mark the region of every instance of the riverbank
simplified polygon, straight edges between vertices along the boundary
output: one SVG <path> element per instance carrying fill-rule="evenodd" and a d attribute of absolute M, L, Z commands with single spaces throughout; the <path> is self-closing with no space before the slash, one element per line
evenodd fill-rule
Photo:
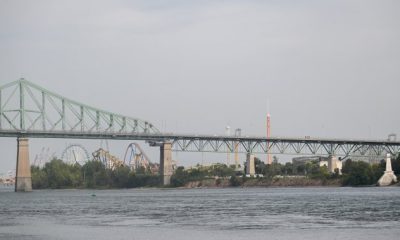
<path fill-rule="evenodd" d="M 227 178 L 207 179 L 200 180 L 196 181 L 191 181 L 185 184 L 182 188 L 215 188 L 238 187 L 338 187 L 342 186 L 340 179 L 328 179 L 330 180 L 312 179 L 307 177 L 299 176 L 288 176 L 286 177 L 275 177 L 271 179 L 263 178 L 237 178 L 236 184 L 232 184 L 231 180 Z"/>
<path fill-rule="evenodd" d="M 247 177 L 241 173 L 235 171 L 235 166 L 229 166 L 222 164 L 214 164 L 210 166 L 203 166 L 199 165 L 186 169 L 183 167 L 177 167 L 172 175 L 170 179 L 170 185 L 164 187 L 171 188 L 176 187 L 195 188 L 200 187 L 209 188 L 232 187 L 285 187 L 358 186 L 372 186 L 376 184 L 384 172 L 385 166 L 383 162 L 379 164 L 370 164 L 359 161 L 353 161 L 349 159 L 344 164 L 342 170 L 342 175 L 338 172 L 330 173 L 325 165 L 321 167 L 317 162 L 310 162 L 303 166 L 294 166 L 290 163 L 283 164 L 277 163 L 266 165 L 258 159 L 256 162 L 256 174 L 264 177 Z M 155 174 L 145 168 L 133 169 L 127 166 L 119 166 L 112 168 L 107 168 L 102 162 L 96 161 L 88 161 L 82 167 L 78 164 L 71 165 L 63 162 L 60 160 L 54 159 L 43 167 L 31 166 L 32 180 L 32 187 L 35 189 L 68 189 L 72 188 L 83 189 L 117 189 L 151 187 L 163 187 L 161 181 L 160 175 Z M 393 168 L 396 173 L 400 172 L 400 156 L 393 163 Z"/>

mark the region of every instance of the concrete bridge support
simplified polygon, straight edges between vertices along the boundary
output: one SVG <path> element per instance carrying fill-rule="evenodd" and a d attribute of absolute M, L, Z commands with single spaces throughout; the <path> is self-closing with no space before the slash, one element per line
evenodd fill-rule
<path fill-rule="evenodd" d="M 15 188 L 15 192 L 27 192 L 32 191 L 31 171 L 30 167 L 29 154 L 29 147 L 28 138 L 17 138 L 18 145 L 17 156 L 16 175 Z"/>
<path fill-rule="evenodd" d="M 387 186 L 392 184 L 393 183 L 397 182 L 397 178 L 393 171 L 392 170 L 391 159 L 391 155 L 389 154 L 387 154 L 386 159 L 386 169 L 384 173 L 378 181 L 378 186 Z"/>
<path fill-rule="evenodd" d="M 170 180 L 173 173 L 172 162 L 172 143 L 168 142 L 164 142 L 160 147 L 160 175 L 162 180 L 162 184 L 164 185 L 168 185 L 170 184 Z"/>
<path fill-rule="evenodd" d="M 334 173 L 335 171 L 335 169 L 338 169 L 339 170 L 339 174 L 341 174 L 342 164 L 343 163 L 339 160 L 338 159 L 335 155 L 331 155 L 330 157 L 329 155 L 328 164 L 328 170 L 330 173 Z"/>
<path fill-rule="evenodd" d="M 254 154 L 250 153 L 247 153 L 246 162 L 246 175 L 254 176 L 255 174 L 255 158 Z"/>

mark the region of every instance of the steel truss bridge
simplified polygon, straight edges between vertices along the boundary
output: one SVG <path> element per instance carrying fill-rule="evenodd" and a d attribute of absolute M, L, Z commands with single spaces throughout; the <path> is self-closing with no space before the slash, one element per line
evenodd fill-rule
<path fill-rule="evenodd" d="M 397 154 L 400 150 L 400 142 L 396 141 L 382 140 L 327 139 L 313 138 L 266 137 L 254 137 L 199 135 L 189 135 L 162 133 L 150 122 L 105 111 L 68 99 L 23 79 L 21 79 L 0 87 L 0 137 L 63 138 L 88 139 L 142 140 L 149 142 L 152 146 L 158 146 L 162 142 L 171 142 L 173 151 L 198 152 L 220 152 L 225 153 L 230 152 L 272 154 L 311 155 L 362 156 L 381 156 L 386 153 Z"/>
<path fill-rule="evenodd" d="M 142 133 L 160 133 L 150 122 L 117 114 L 112 113 L 88 106 L 84 104 L 68 99 L 23 79 L 21 79 L 0 87 L 0 130 L 8 130 L 14 132 L 31 132 L 44 131 L 53 132 L 57 131 L 82 133 L 101 132 Z"/>
<path fill-rule="evenodd" d="M 394 155 L 400 152 L 400 142 L 396 142 L 372 140 L 321 139 L 289 138 L 272 137 L 270 138 L 260 137 L 237 137 L 202 135 L 182 135 L 157 133 L 151 134 L 122 133 L 116 132 L 93 132 L 89 133 L 54 131 L 20 131 L 0 130 L 0 136 L 5 137 L 19 137 L 44 138 L 63 138 L 86 139 L 136 140 L 146 141 L 152 146 L 158 146 L 158 143 L 167 142 L 172 142 L 172 151 L 191 152 L 206 152 L 225 153 L 230 152 L 268 154 L 309 155 L 325 155 L 348 156 L 381 156 L 387 153 Z"/>

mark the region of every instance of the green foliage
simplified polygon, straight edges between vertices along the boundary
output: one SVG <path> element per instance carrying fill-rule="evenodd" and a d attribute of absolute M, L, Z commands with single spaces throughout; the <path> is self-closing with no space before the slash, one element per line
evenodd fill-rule
<path fill-rule="evenodd" d="M 292 163 L 291 162 L 287 162 L 283 167 L 282 171 L 283 173 L 283 175 L 294 175 L 294 167 Z"/>
<path fill-rule="evenodd" d="M 369 167 L 371 167 L 371 178 L 372 184 L 377 183 L 380 178 L 384 173 L 386 166 L 386 164 L 384 160 L 383 160 L 378 164 L 373 164 Z"/>
<path fill-rule="evenodd" d="M 80 173 L 80 165 L 71 165 L 64 163 L 62 160 L 54 159 L 50 162 L 45 164 L 43 169 L 44 173 L 38 173 L 41 177 L 47 176 L 47 187 L 52 188 L 57 188 L 76 187 L 80 186 L 82 181 Z"/>
<path fill-rule="evenodd" d="M 235 186 L 239 186 L 241 185 L 241 181 L 240 180 L 236 175 L 232 175 L 230 178 L 229 183 L 230 181 L 230 186 L 237 187 Z"/>
<path fill-rule="evenodd" d="M 302 164 L 301 164 L 297 166 L 294 166 L 294 174 L 297 175 L 306 175 L 307 173 L 306 166 Z"/>
<path fill-rule="evenodd" d="M 209 176 L 226 177 L 233 175 L 235 173 L 234 168 L 234 166 L 228 166 L 224 164 L 213 164 L 208 171 L 206 170 L 205 170 L 208 174 Z"/>
<path fill-rule="evenodd" d="M 313 179 L 320 179 L 324 181 L 325 181 L 331 177 L 332 176 L 329 172 L 327 167 L 326 166 L 322 166 L 320 167 L 318 163 L 311 163 L 308 167 L 308 176 Z"/>
<path fill-rule="evenodd" d="M 189 181 L 189 175 L 187 171 L 185 171 L 184 167 L 181 166 L 177 168 L 175 172 L 171 177 L 171 185 L 175 187 L 179 187 L 184 185 L 185 184 Z"/>
<path fill-rule="evenodd" d="M 255 173 L 258 174 L 263 174 L 263 171 L 265 167 L 265 163 L 258 158 L 256 156 L 254 160 L 255 166 Z"/>
<path fill-rule="evenodd" d="M 112 171 L 111 170 L 111 175 L 110 177 L 113 187 L 121 188 L 125 188 L 128 186 L 129 182 L 130 172 L 130 168 L 126 166 L 119 166 Z"/>
<path fill-rule="evenodd" d="M 323 184 L 336 179 L 341 180 L 343 185 L 348 186 L 371 185 L 375 184 L 382 175 L 385 168 L 385 163 L 375 164 L 371 165 L 365 162 L 356 162 L 349 160 L 345 161 L 342 171 L 343 175 L 340 175 L 338 169 L 333 173 L 329 173 L 327 166 L 320 166 L 318 161 L 307 162 L 306 164 L 294 165 L 291 163 L 282 164 L 275 161 L 269 165 L 264 164 L 260 159 L 255 158 L 255 168 L 257 174 L 263 174 L 265 178 L 272 179 L 276 176 L 288 176 L 297 175 L 304 176 L 311 179 L 317 180 L 321 180 Z M 222 164 L 218 164 L 208 167 L 198 165 L 194 168 L 185 170 L 183 167 L 179 167 L 171 178 L 172 187 L 184 186 L 187 182 L 201 180 L 212 177 L 225 177 L 230 176 L 229 181 L 231 186 L 240 186 L 248 180 L 244 174 L 241 178 L 236 177 L 234 169 Z M 396 158 L 400 166 L 400 156 Z"/>
<path fill-rule="evenodd" d="M 264 168 L 262 172 L 266 178 L 272 178 L 277 175 L 281 175 L 282 173 L 282 164 L 274 162 L 273 162 L 270 164 L 264 165 Z"/>
<path fill-rule="evenodd" d="M 109 187 L 111 182 L 110 175 L 105 166 L 99 161 L 89 161 L 82 167 L 81 171 L 83 176 L 84 182 L 84 186 L 88 188 Z"/>
<path fill-rule="evenodd" d="M 345 163 L 342 169 L 343 176 L 342 179 L 342 184 L 346 186 L 351 186 L 370 185 L 375 184 L 382 175 L 383 173 L 383 165 L 381 164 L 378 165 L 376 164 L 371 165 L 365 162 L 361 161 L 353 161 L 350 159 L 345 162 Z"/>
<path fill-rule="evenodd" d="M 40 168 L 36 166 L 32 166 L 31 168 L 32 186 L 35 189 L 39 189 L 48 188 L 48 181 L 47 174 L 46 172 L 41 170 Z"/>
<path fill-rule="evenodd" d="M 224 164 L 216 164 L 209 166 L 202 166 L 198 165 L 194 168 L 192 168 L 185 170 L 182 166 L 177 168 L 175 172 L 171 178 L 171 186 L 178 187 L 183 186 L 187 183 L 191 181 L 199 181 L 204 179 L 217 177 L 220 178 L 229 177 L 235 174 L 234 166 L 228 166 Z M 217 183 L 222 183 L 220 179 Z"/>
<path fill-rule="evenodd" d="M 145 187 L 153 187 L 160 186 L 160 182 L 161 180 L 159 176 L 158 175 L 140 174 L 135 175 L 132 171 L 129 175 L 128 185 L 127 186 L 128 188 Z"/>
<path fill-rule="evenodd" d="M 112 170 L 106 168 L 100 161 L 89 161 L 82 166 L 77 164 L 73 165 L 67 164 L 60 160 L 54 159 L 50 162 L 45 164 L 44 168 L 40 168 L 36 166 L 31 166 L 32 178 L 32 186 L 34 189 L 53 188 L 127 188 L 149 186 L 160 186 L 160 180 L 159 176 L 154 176 L 149 174 L 144 170 L 139 173 L 135 173 L 125 166 L 118 167 Z"/>
<path fill-rule="evenodd" d="M 125 166 L 120 166 L 112 170 L 105 167 L 101 162 L 95 161 L 90 161 L 81 166 L 77 164 L 73 165 L 66 164 L 60 160 L 54 159 L 42 168 L 31 166 L 32 178 L 32 185 L 34 189 L 47 188 L 127 188 L 160 186 L 161 180 L 159 175 L 150 175 L 148 169 L 140 169 L 134 172 Z M 290 163 L 281 164 L 275 161 L 269 166 L 256 157 L 255 162 L 256 174 L 263 174 L 265 178 L 271 179 L 275 176 L 296 175 L 303 175 L 313 179 L 319 179 L 324 182 L 329 179 L 337 179 L 341 178 L 343 185 L 347 186 L 370 185 L 375 184 L 382 175 L 385 169 L 385 162 L 371 165 L 367 163 L 348 160 L 345 162 L 342 170 L 342 176 L 337 172 L 330 174 L 326 166 L 320 167 L 318 162 L 309 162 L 305 164 L 296 166 Z M 183 167 L 178 167 L 171 178 L 171 186 L 178 187 L 182 186 L 191 181 L 198 181 L 212 178 L 217 178 L 217 184 L 222 183 L 221 178 L 229 179 L 230 186 L 239 186 L 247 180 L 245 176 L 241 177 L 236 177 L 235 166 L 228 166 L 224 164 L 215 164 L 211 166 L 202 166 L 198 165 L 194 168 L 186 169 Z M 392 162 L 393 169 L 396 174 L 400 174 L 400 154 Z"/>
<path fill-rule="evenodd" d="M 400 175 L 400 154 L 397 154 L 396 158 L 393 159 L 395 160 L 392 160 L 392 169 L 396 175 Z"/>

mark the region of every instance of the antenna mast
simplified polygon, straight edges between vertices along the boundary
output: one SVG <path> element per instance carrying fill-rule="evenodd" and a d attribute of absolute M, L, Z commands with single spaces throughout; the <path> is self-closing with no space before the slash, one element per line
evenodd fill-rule
<path fill-rule="evenodd" d="M 272 162 L 270 151 L 270 144 L 269 140 L 271 135 L 271 121 L 270 110 L 269 101 L 267 101 L 267 119 L 266 123 L 267 137 L 267 158 L 266 160 L 267 164 L 271 164 Z"/>

